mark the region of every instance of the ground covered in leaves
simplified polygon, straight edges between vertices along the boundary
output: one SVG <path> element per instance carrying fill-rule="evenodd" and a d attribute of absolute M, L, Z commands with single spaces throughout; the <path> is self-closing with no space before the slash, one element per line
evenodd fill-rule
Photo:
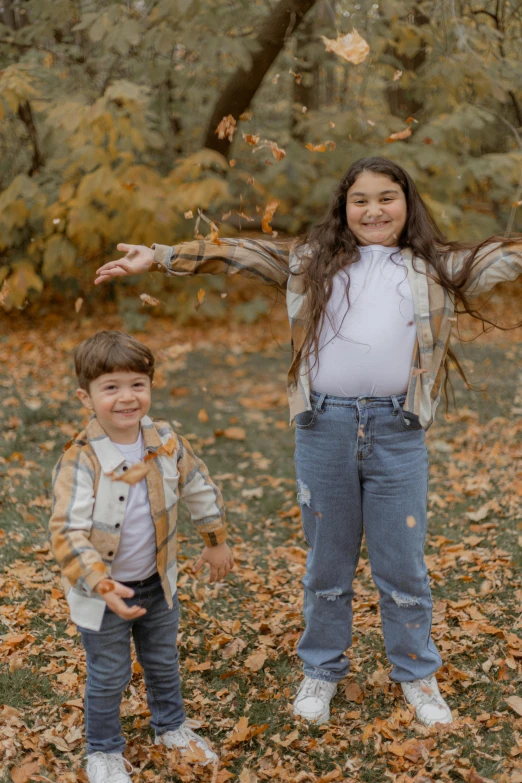
<path fill-rule="evenodd" d="M 386 781 L 428 783 L 447 781 L 522 783 L 522 697 L 521 577 L 522 413 L 520 332 L 501 337 L 490 335 L 466 347 L 465 362 L 476 383 L 486 382 L 487 393 L 473 394 L 456 385 L 457 407 L 445 418 L 442 404 L 438 422 L 427 434 L 431 466 L 427 555 L 434 595 L 433 635 L 445 661 L 438 681 L 457 718 L 452 726 L 428 730 L 418 725 L 389 677 L 380 628 L 378 601 L 364 550 L 355 584 L 355 632 L 351 673 L 338 690 L 329 726 L 311 727 L 293 719 L 290 705 L 301 675 L 295 649 L 301 630 L 301 585 L 307 548 L 301 534 L 293 471 L 293 431 L 289 429 L 285 392 L 288 340 L 282 309 L 255 325 L 178 329 L 168 319 L 152 318 L 138 335 L 158 354 L 158 372 L 152 414 L 167 419 L 190 439 L 224 492 L 237 567 L 224 583 L 213 586 L 190 572 L 200 546 L 186 516 L 181 519 L 179 591 L 182 609 L 179 643 L 186 711 L 219 753 L 220 765 L 212 770 L 181 763 L 176 754 L 153 746 L 142 678 L 137 662 L 122 707 L 124 729 L 129 741 L 126 753 L 140 781 L 277 782 L 308 783 Z M 45 531 L 51 503 L 50 472 L 63 446 L 83 423 L 72 372 L 72 350 L 79 340 L 101 328 L 123 328 L 118 317 L 90 318 L 79 315 L 72 319 L 19 324 L 3 337 L 0 376 L 0 414 L 4 437 L 0 448 L 2 573 L 0 577 L 0 748 L 1 782 L 83 781 L 82 691 L 85 677 L 84 658 L 75 627 L 70 622 Z"/>

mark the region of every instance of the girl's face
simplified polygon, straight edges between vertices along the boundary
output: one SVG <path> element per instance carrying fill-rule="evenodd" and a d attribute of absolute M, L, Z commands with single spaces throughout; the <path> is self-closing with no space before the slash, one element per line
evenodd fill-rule
<path fill-rule="evenodd" d="M 405 195 L 400 185 L 395 182 L 385 175 L 371 172 L 362 172 L 348 190 L 346 210 L 348 226 L 355 236 L 358 244 L 362 246 L 376 244 L 392 247 L 397 245 L 405 225 L 407 217 L 407 208 Z"/>

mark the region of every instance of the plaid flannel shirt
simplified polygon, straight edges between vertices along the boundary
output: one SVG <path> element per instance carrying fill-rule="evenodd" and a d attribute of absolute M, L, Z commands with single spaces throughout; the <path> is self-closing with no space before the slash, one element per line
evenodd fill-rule
<path fill-rule="evenodd" d="M 49 526 L 52 549 L 62 572 L 62 579 L 73 621 L 84 627 L 99 631 L 106 603 L 94 590 L 101 579 L 110 577 L 112 562 L 117 552 L 126 509 L 129 485 L 123 481 L 112 481 L 107 474 L 115 471 L 123 477 L 128 466 L 124 456 L 110 440 L 97 419 L 93 416 L 84 431 L 78 434 L 65 449 L 53 472 L 53 505 Z M 154 422 L 146 415 L 140 422 L 150 470 L 146 479 L 151 514 L 156 534 L 157 566 L 168 605 L 173 606 L 172 597 L 176 591 L 177 566 L 176 562 L 178 502 L 182 497 L 188 506 L 193 523 L 207 546 L 215 546 L 226 540 L 224 504 L 220 491 L 210 479 L 206 466 L 194 453 L 187 440 L 176 434 L 166 422 Z"/>
<path fill-rule="evenodd" d="M 285 291 L 294 355 L 303 345 L 307 325 L 308 299 L 302 276 L 297 274 L 309 257 L 305 249 L 287 249 L 269 240 L 235 239 L 220 239 L 219 244 L 203 240 L 185 242 L 173 247 L 153 244 L 155 262 L 166 266 L 170 274 L 178 276 L 200 274 L 244 274 Z M 435 274 L 433 267 L 406 247 L 401 251 L 413 297 L 417 338 L 413 353 L 409 380 L 404 408 L 418 417 L 425 430 L 432 424 L 440 398 L 441 387 L 444 380 L 444 360 L 449 346 L 452 328 L 455 321 L 455 307 L 451 294 L 426 273 Z M 477 256 L 467 284 L 466 293 L 471 297 L 487 292 L 499 282 L 514 280 L 522 271 L 522 240 L 503 247 L 498 243 L 487 244 Z M 298 413 L 311 409 L 309 371 L 308 363 L 303 359 L 297 383 L 289 373 L 287 384 L 291 423 Z M 448 254 L 446 261 L 451 274 L 457 273 L 467 255 L 464 251 Z"/>

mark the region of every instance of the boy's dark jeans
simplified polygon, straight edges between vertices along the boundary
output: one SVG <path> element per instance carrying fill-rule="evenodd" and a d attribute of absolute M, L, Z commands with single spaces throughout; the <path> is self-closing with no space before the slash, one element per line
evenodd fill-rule
<path fill-rule="evenodd" d="M 87 680 L 85 692 L 85 726 L 88 755 L 96 752 L 113 753 L 122 752 L 125 747 L 119 715 L 122 695 L 131 677 L 130 637 L 132 632 L 138 660 L 143 669 L 151 718 L 150 724 L 158 734 L 179 728 L 185 720 L 180 684 L 176 640 L 179 617 L 177 595 L 173 596 L 174 607 L 170 610 L 164 598 L 159 576 L 155 575 L 141 582 L 127 584 L 135 590 L 134 598 L 124 599 L 129 606 L 138 605 L 145 607 L 148 613 L 132 622 L 122 619 L 107 607 L 100 632 L 79 628 L 87 658 Z"/>

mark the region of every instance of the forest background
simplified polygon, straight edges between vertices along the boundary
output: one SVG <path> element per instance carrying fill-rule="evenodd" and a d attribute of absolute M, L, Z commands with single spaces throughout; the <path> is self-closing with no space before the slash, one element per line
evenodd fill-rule
<path fill-rule="evenodd" d="M 212 277 L 176 281 L 158 273 L 94 288 L 95 268 L 117 255 L 116 242 L 171 244 L 200 235 L 218 243 L 226 235 L 291 236 L 304 231 L 325 212 L 333 188 L 350 163 L 361 156 L 383 155 L 401 163 L 410 172 L 447 236 L 476 242 L 494 233 L 522 232 L 522 2 L 518 0 L 195 0 L 0 0 L 0 562 L 0 783 L 85 782 L 82 709 L 85 663 L 76 628 L 71 624 L 47 536 L 52 468 L 66 443 L 87 420 L 76 399 L 71 353 L 79 341 L 101 328 L 125 329 L 148 344 L 157 356 L 153 412 L 188 437 L 223 491 L 237 568 L 224 583 L 210 587 L 190 570 L 200 547 L 185 515 L 180 521 L 179 594 L 182 610 L 179 646 L 186 709 L 220 754 L 220 767 L 205 770 L 154 747 L 139 663 L 121 707 L 129 757 L 142 781 L 321 783 L 522 783 L 522 649 L 520 606 L 522 598 L 522 387 L 520 330 L 482 335 L 466 318 L 459 325 L 459 355 L 469 377 L 482 391 L 472 393 L 455 383 L 456 404 L 427 433 L 431 472 L 426 553 L 434 599 L 434 638 L 445 660 L 438 679 L 456 720 L 446 729 L 419 727 L 391 681 L 380 630 L 378 599 L 364 547 L 355 583 L 355 631 L 350 674 L 338 691 L 329 725 L 312 728 L 294 720 L 290 705 L 301 676 L 295 647 L 302 629 L 301 586 L 306 557 L 292 468 L 293 434 L 289 427 L 284 383 L 290 352 L 285 306 L 250 282 Z M 506 326 L 520 321 L 521 282 L 496 288 L 486 311 Z"/>

